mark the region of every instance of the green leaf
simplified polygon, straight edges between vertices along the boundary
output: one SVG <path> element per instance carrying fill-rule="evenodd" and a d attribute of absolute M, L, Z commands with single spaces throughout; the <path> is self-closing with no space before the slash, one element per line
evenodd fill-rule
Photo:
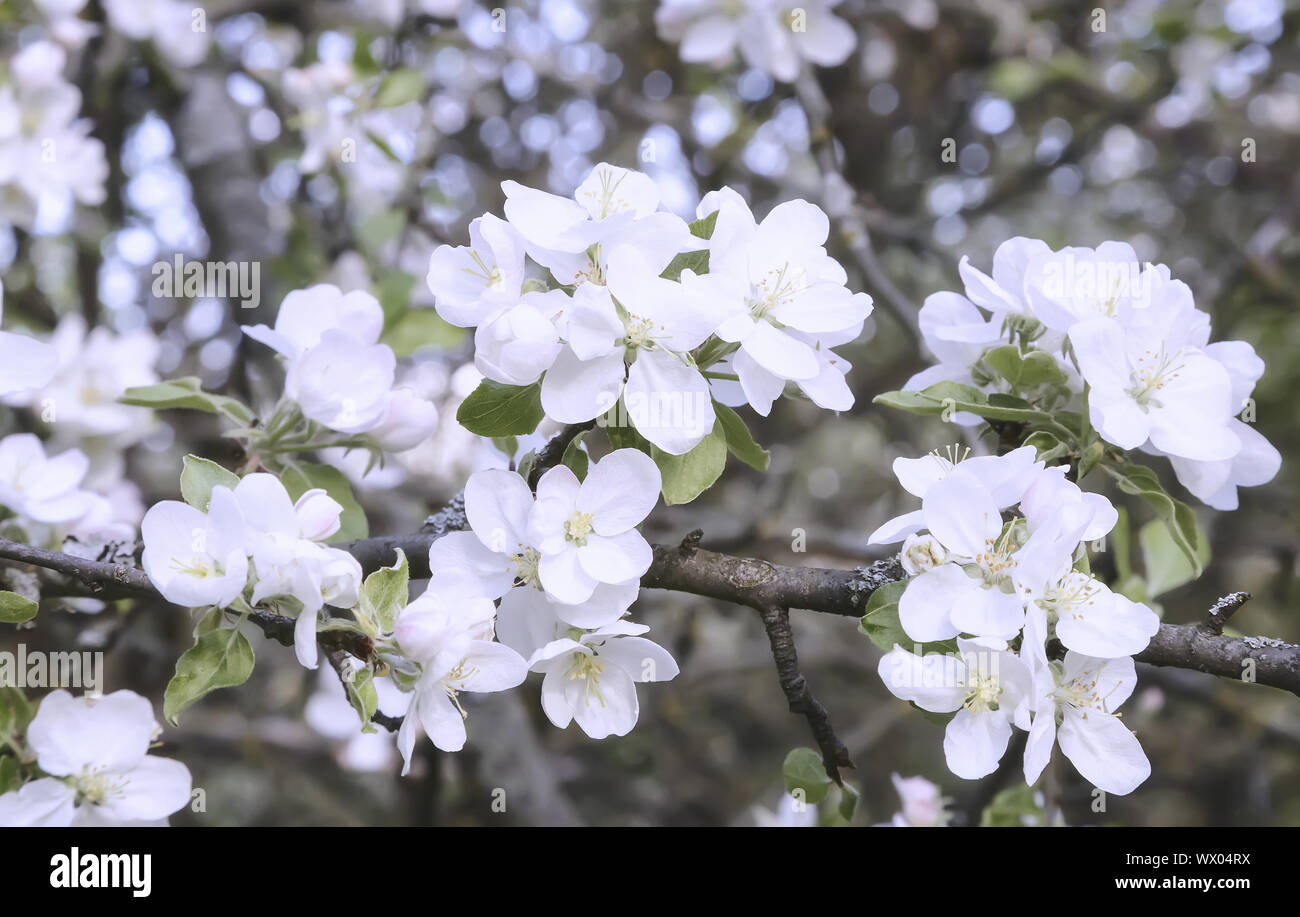
<path fill-rule="evenodd" d="M 1070 448 L 1068 444 L 1064 443 L 1054 434 L 1048 431 L 1039 430 L 1031 433 L 1026 437 L 1022 445 L 1033 446 L 1036 450 L 1038 460 L 1047 463 L 1051 463 L 1056 459 L 1069 453 Z"/>
<path fill-rule="evenodd" d="M 1143 562 L 1147 595 L 1152 599 L 1192 581 L 1198 576 L 1195 568 L 1171 535 L 1169 527 L 1162 522 L 1153 520 L 1139 530 L 1138 536 Z M 1209 551 L 1208 540 L 1197 536 L 1198 558 L 1202 568 L 1209 562 Z"/>
<path fill-rule="evenodd" d="M 208 511 L 213 487 L 224 486 L 232 490 L 238 485 L 240 478 L 234 473 L 214 462 L 188 453 L 183 459 L 183 468 L 180 480 L 180 489 L 185 502 L 191 506 L 204 512 Z"/>
<path fill-rule="evenodd" d="M 808 804 L 819 804 L 825 798 L 833 782 L 827 774 L 820 755 L 811 748 L 802 747 L 791 750 L 783 763 L 783 775 L 787 791 L 798 798 L 795 791 L 802 791 L 804 802 Z"/>
<path fill-rule="evenodd" d="M 1105 455 L 1105 447 L 1102 442 L 1097 441 L 1090 444 L 1083 452 L 1080 458 L 1076 481 L 1081 482 L 1099 465 Z"/>
<path fill-rule="evenodd" d="M 398 359 L 406 358 L 423 346 L 446 350 L 453 349 L 462 343 L 466 334 L 465 329 L 454 326 L 447 322 L 431 309 L 413 309 L 406 312 L 386 328 L 381 338 L 381 342 L 391 347 Z"/>
<path fill-rule="evenodd" d="M 706 216 L 690 223 L 689 228 L 692 235 L 704 239 L 710 239 L 715 228 L 719 212 L 721 212 L 716 210 Z"/>
<path fill-rule="evenodd" d="M 700 443 L 683 455 L 671 455 L 651 445 L 650 454 L 660 470 L 662 478 L 662 491 L 666 505 L 688 503 L 713 484 L 720 476 L 725 467 L 728 448 L 722 425 L 715 422 L 714 428 Z"/>
<path fill-rule="evenodd" d="M 715 402 L 714 409 L 723 430 L 728 449 L 741 461 L 759 471 L 766 471 L 770 461 L 770 453 L 756 443 L 742 418 L 731 408 Z"/>
<path fill-rule="evenodd" d="M 368 668 L 362 668 L 356 672 L 352 680 L 343 682 L 349 702 L 360 718 L 363 733 L 377 732 L 370 720 L 378 708 L 378 699 L 372 671 Z"/>
<path fill-rule="evenodd" d="M 388 73 L 380 84 L 375 99 L 375 106 L 380 107 L 394 107 L 421 99 L 425 91 L 425 79 L 419 70 L 406 67 L 394 70 Z"/>
<path fill-rule="evenodd" d="M 1065 375 L 1052 355 L 1040 350 L 1034 350 L 1022 355 L 1017 345 L 1010 344 L 993 348 L 986 352 L 982 359 L 989 368 L 1008 382 L 1016 389 L 1032 389 L 1044 384 L 1063 385 L 1067 382 Z"/>
<path fill-rule="evenodd" d="M 203 634 L 177 661 L 175 673 L 164 692 L 164 716 L 173 725 L 178 725 L 178 715 L 210 692 L 221 688 L 242 685 L 251 675 L 255 660 L 251 645 L 237 629 L 218 629 Z"/>
<path fill-rule="evenodd" d="M 280 477 L 291 498 L 295 501 L 310 489 L 319 488 L 341 505 L 340 528 L 328 541 L 337 542 L 361 539 L 368 537 L 368 523 L 364 511 L 354 496 L 350 483 L 342 471 L 336 467 L 295 461 L 287 466 Z"/>
<path fill-rule="evenodd" d="M 24 732 L 35 715 L 35 709 L 22 690 L 12 685 L 0 685 L 0 737 L 9 736 Z"/>
<path fill-rule="evenodd" d="M 839 815 L 846 821 L 851 821 L 856 811 L 861 796 L 851 784 L 845 783 L 840 786 L 840 795 L 837 808 Z"/>
<path fill-rule="evenodd" d="M 587 476 L 589 465 L 589 458 L 586 452 L 580 447 L 585 433 L 576 436 L 567 444 L 562 457 L 561 463 L 571 469 L 581 482 Z"/>
<path fill-rule="evenodd" d="M 373 622 L 378 633 L 392 633 L 398 614 L 406 606 L 409 595 L 409 564 L 405 554 L 399 547 L 396 551 L 399 560 L 391 567 L 384 567 L 374 571 L 364 581 L 359 597 L 359 618 L 364 621 Z"/>
<path fill-rule="evenodd" d="M 462 403 L 457 412 L 457 421 L 470 432 L 487 437 L 521 436 L 533 433 L 545 415 L 540 398 L 540 382 L 527 386 L 511 386 L 485 379 Z"/>
<path fill-rule="evenodd" d="M 684 270 L 690 269 L 696 274 L 707 274 L 709 269 L 709 250 L 698 250 L 677 254 L 663 271 L 660 276 L 667 279 L 677 281 Z"/>
<path fill-rule="evenodd" d="M 37 602 L 16 593 L 3 590 L 0 594 L 0 623 L 21 623 L 30 620 L 36 615 L 38 608 Z"/>
<path fill-rule="evenodd" d="M 17 759 L 12 755 L 0 755 L 0 795 L 18 789 L 23 782 Z"/>
<path fill-rule="evenodd" d="M 387 270 L 380 274 L 376 282 L 372 284 L 371 292 L 379 301 L 383 310 L 386 329 L 385 334 L 390 330 L 389 325 L 399 317 L 407 314 L 412 291 L 418 279 L 415 275 L 399 270 Z M 410 314 L 437 314 L 431 309 L 408 310 Z M 381 341 L 387 343 L 381 335 Z"/>
<path fill-rule="evenodd" d="M 355 231 L 357 240 L 363 251 L 373 256 L 378 255 L 384 247 L 399 238 L 405 228 L 407 220 L 406 210 L 399 208 L 381 208 L 371 213 L 360 222 Z"/>
<path fill-rule="evenodd" d="M 157 410 L 170 409 L 188 409 L 221 414 L 241 424 L 250 424 L 255 418 L 249 408 L 236 399 L 202 391 L 200 380 L 196 377 L 184 377 L 151 385 L 128 388 L 118 400 L 122 404 L 145 407 Z"/>
<path fill-rule="evenodd" d="M 981 816 L 981 827 L 1021 827 L 1035 825 L 1043 825 L 1045 813 L 1042 807 L 1035 801 L 1033 788 L 1025 785 L 1019 785 L 999 792 L 985 809 Z"/>
<path fill-rule="evenodd" d="M 1191 564 L 1197 577 L 1203 572 L 1195 514 L 1187 505 L 1169 496 L 1160 483 L 1156 473 L 1148 466 L 1132 463 L 1119 468 L 1108 465 L 1102 466 L 1124 493 L 1141 497 L 1167 526 L 1172 539 Z"/>
<path fill-rule="evenodd" d="M 892 391 L 879 394 L 873 398 L 873 403 L 880 404 L 913 413 L 927 415 L 938 414 L 942 412 L 943 408 L 933 400 L 915 391 Z"/>

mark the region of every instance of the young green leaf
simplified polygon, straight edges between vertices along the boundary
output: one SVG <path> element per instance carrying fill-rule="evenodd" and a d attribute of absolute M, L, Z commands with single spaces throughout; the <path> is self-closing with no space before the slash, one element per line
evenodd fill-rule
<path fill-rule="evenodd" d="M 392 633 L 398 614 L 406 606 L 409 594 L 409 565 L 405 553 L 398 547 L 396 563 L 390 567 L 384 567 L 374 571 L 364 581 L 359 598 L 359 617 L 364 621 L 374 622 L 378 633 Z"/>
<path fill-rule="evenodd" d="M 766 471 L 770 461 L 770 453 L 756 443 L 742 418 L 731 408 L 716 402 L 714 408 L 719 424 L 721 424 L 729 451 L 741 461 L 759 471 Z"/>
<path fill-rule="evenodd" d="M 666 506 L 691 502 L 719 478 L 725 466 L 728 448 L 722 425 L 715 422 L 714 429 L 698 444 L 684 455 L 671 455 L 651 445 L 650 454 L 659 468 L 662 476 L 662 490 Z"/>
<path fill-rule="evenodd" d="M 217 486 L 224 486 L 232 490 L 238 485 L 240 479 L 237 475 L 218 464 L 207 459 L 188 453 L 183 459 L 183 468 L 180 479 L 181 493 L 186 503 L 203 512 L 208 510 L 213 488 Z"/>
<path fill-rule="evenodd" d="M 36 615 L 38 608 L 37 602 L 16 593 L 4 590 L 0 595 L 0 623 L 21 623 L 30 620 Z"/>
<path fill-rule="evenodd" d="M 533 433 L 545 415 L 540 398 L 540 382 L 527 386 L 510 386 L 486 379 L 463 401 L 457 412 L 457 421 L 473 434 L 489 437 L 520 436 Z"/>
<path fill-rule="evenodd" d="M 237 629 L 217 629 L 201 635 L 193 646 L 178 659 L 174 675 L 164 691 L 164 716 L 173 726 L 178 724 L 178 714 L 214 690 L 243 684 L 251 674 L 255 660 L 251 645 Z"/>
<path fill-rule="evenodd" d="M 249 408 L 236 399 L 202 391 L 200 380 L 196 377 L 184 377 L 151 385 L 128 388 L 118 400 L 122 404 L 151 408 L 156 410 L 171 409 L 188 409 L 211 413 L 219 413 L 240 424 L 250 424 L 255 418 Z"/>
<path fill-rule="evenodd" d="M 787 791 L 797 799 L 802 792 L 802 802 L 809 804 L 818 804 L 825 798 L 833 782 L 827 774 L 821 756 L 811 748 L 801 747 L 790 751 L 783 764 L 783 775 Z"/>

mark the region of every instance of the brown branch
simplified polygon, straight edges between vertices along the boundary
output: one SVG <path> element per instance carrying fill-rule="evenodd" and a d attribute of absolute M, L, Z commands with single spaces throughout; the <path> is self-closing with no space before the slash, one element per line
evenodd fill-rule
<path fill-rule="evenodd" d="M 836 735 L 831 725 L 828 712 L 811 691 L 800 669 L 787 609 L 774 606 L 760 611 L 768 637 L 782 690 L 786 696 L 790 712 L 804 716 L 808 722 L 822 756 L 822 762 L 828 776 L 842 787 L 843 783 L 839 770 L 842 767 L 854 768 L 853 763 L 845 746 Z"/>

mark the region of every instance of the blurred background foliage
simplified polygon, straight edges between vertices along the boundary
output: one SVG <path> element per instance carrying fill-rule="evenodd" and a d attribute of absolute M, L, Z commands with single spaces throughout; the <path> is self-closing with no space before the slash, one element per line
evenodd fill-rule
<path fill-rule="evenodd" d="M 493 31 L 491 9 L 467 2 L 433 15 L 396 4 L 236 1 L 205 4 L 214 50 L 198 68 L 174 70 L 150 47 L 107 37 L 81 67 L 86 111 L 111 160 L 108 201 L 61 226 L 0 232 L 9 321 L 42 330 L 71 310 L 120 330 L 150 326 L 164 342 L 159 369 L 264 402 L 280 385 L 272 359 L 240 336 L 238 325 L 272 321 L 285 291 L 322 280 L 374 290 L 387 308 L 389 341 L 413 362 L 408 376 L 444 399 L 443 428 L 431 446 L 361 488 L 374 533 L 409 531 L 451 495 L 482 456 L 453 432 L 457 377 L 472 344 L 434 315 L 423 277 L 434 246 L 465 241 L 469 219 L 501 208 L 505 178 L 567 194 L 596 161 L 641 167 L 657 178 L 670 208 L 690 216 L 701 193 L 728 183 L 744 192 L 760 215 L 779 201 L 822 194 L 804 115 L 791 88 L 740 64 L 722 71 L 686 64 L 654 33 L 654 4 L 619 0 L 520 0 L 507 7 L 505 32 Z M 1213 555 L 1204 577 L 1159 597 L 1167 621 L 1196 622 L 1220 594 L 1244 589 L 1255 597 L 1231 622 L 1242 631 L 1300 641 L 1297 573 L 1300 391 L 1300 7 L 1280 0 L 1184 0 L 1093 3 L 980 0 L 846 0 L 836 9 L 859 33 L 858 49 L 844 66 L 819 71 L 846 177 L 860 196 L 883 268 L 915 308 L 929 292 L 960 288 L 955 265 L 963 253 L 987 271 L 994 247 L 1010 235 L 1041 237 L 1055 247 L 1129 240 L 1143 259 L 1167 263 L 1213 317 L 1214 339 L 1249 340 L 1269 366 L 1255 393 L 1257 425 L 1285 456 L 1275 481 L 1244 491 L 1239 512 L 1197 511 Z M 186 761 L 206 795 L 206 813 L 180 813 L 179 824 L 753 824 L 752 806 L 776 807 L 786 751 L 809 743 L 805 722 L 787 712 L 760 623 L 751 611 L 693 597 L 646 592 L 635 610 L 682 664 L 676 681 L 641 689 L 642 719 L 629 737 L 598 742 L 550 727 L 537 704 L 538 685 L 471 699 L 470 746 L 453 756 L 422 745 L 412 776 L 400 780 L 388 738 L 353 742 L 342 699 L 280 647 L 255 640 L 260 665 L 247 686 L 211 695 L 165 735 L 166 753 Z M 957 427 L 872 406 L 873 395 L 898 387 L 928 361 L 833 233 L 830 249 L 878 304 L 863 340 L 845 349 L 857 407 L 837 417 L 787 398 L 765 419 L 745 414 L 773 461 L 765 476 L 733 462 L 721 482 L 696 503 L 657 511 L 646 534 L 670 542 L 700 526 L 706 546 L 787 563 L 845 567 L 874 560 L 865 534 L 912 502 L 895 484 L 889 463 L 961 440 Z M 1186 672 L 1139 667 L 1139 690 L 1125 715 L 1153 762 L 1153 777 L 1136 793 L 1093 813 L 1089 787 L 1067 766 L 1056 771 L 1066 821 L 1083 824 L 1300 824 L 1300 703 L 1290 695 Z M 874 672 L 879 653 L 848 619 L 794 613 L 802 666 L 853 756 L 864 801 L 854 823 L 884 822 L 898 808 L 889 774 L 924 775 L 942 786 L 960 817 L 972 818 L 998 787 L 959 781 L 943 767 L 940 729 L 887 693 Z M 176 608 L 133 601 L 95 617 L 46 614 L 28 645 L 106 647 L 110 684 L 159 698 L 191 628 Z M 174 496 L 183 452 L 234 462 L 212 417 L 173 414 L 127 455 L 128 473 L 151 501 Z M 177 252 L 190 258 L 263 262 L 261 307 L 152 297 L 148 266 Z M 303 91 L 285 71 L 325 63 L 352 67 L 336 92 Z M 311 147 L 354 138 L 357 157 L 307 167 Z M 506 812 L 491 811 L 494 789 L 506 790 Z M 1128 505 L 1137 526 L 1150 518 L 1142 506 Z"/>

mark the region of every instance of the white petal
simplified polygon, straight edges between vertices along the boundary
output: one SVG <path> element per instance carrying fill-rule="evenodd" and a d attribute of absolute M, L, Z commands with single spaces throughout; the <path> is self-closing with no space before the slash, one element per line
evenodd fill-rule
<path fill-rule="evenodd" d="M 632 528 L 644 520 L 657 503 L 661 484 L 661 477 L 658 467 L 650 457 L 636 449 L 625 448 L 613 451 L 592 465 L 578 492 L 575 506 L 578 511 L 592 513 L 594 530 L 602 536 L 616 535 Z"/>

